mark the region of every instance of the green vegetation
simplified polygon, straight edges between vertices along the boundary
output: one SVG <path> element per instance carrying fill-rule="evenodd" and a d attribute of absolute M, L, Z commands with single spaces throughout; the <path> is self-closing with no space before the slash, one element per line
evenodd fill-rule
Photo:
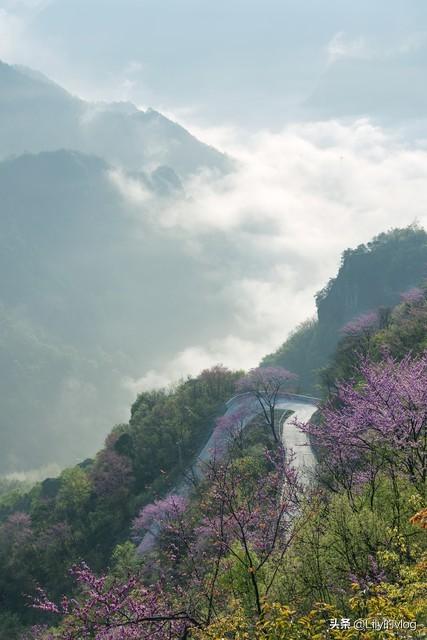
<path fill-rule="evenodd" d="M 84 559 L 99 570 L 107 566 L 112 555 L 118 567 L 124 560 L 124 546 L 115 547 L 126 543 L 130 536 L 130 525 L 139 508 L 163 493 L 178 479 L 210 434 L 215 416 L 222 412 L 223 403 L 233 394 L 237 375 L 219 366 L 201 373 L 197 378 L 189 378 L 173 389 L 141 393 L 133 405 L 129 424 L 115 427 L 95 459 L 65 470 L 56 478 L 46 479 L 27 492 L 16 489 L 0 497 L 0 621 L 14 621 L 17 614 L 22 622 L 34 620 L 34 614 L 22 594 L 34 593 L 36 584 L 45 584 L 53 595 L 70 589 L 69 569 L 72 564 Z"/>
<path fill-rule="evenodd" d="M 223 175 L 233 168 L 230 158 L 197 140 L 185 129 L 153 110 L 144 111 L 129 103 L 90 103 L 74 96 L 38 72 L 0 62 L 0 182 L 1 204 L 0 263 L 0 396 L 3 404 L 0 419 L 0 475 L 37 470 L 55 464 L 62 469 L 99 450 L 112 425 L 127 419 L 126 409 L 133 400 L 133 393 L 123 381 L 140 377 L 142 366 L 149 368 L 165 360 L 168 354 L 186 349 L 191 335 L 194 344 L 213 337 L 214 326 L 225 320 L 224 301 L 218 302 L 214 281 L 183 243 L 181 233 L 163 227 L 151 212 L 162 210 L 169 201 L 180 201 L 184 179 L 206 168 Z M 135 205 L 126 196 L 128 183 L 150 196 L 136 216 Z"/>
<path fill-rule="evenodd" d="M 112 571 L 98 579 L 86 565 L 75 568 L 77 600 L 59 606 L 42 592 L 36 606 L 60 622 L 54 631 L 40 630 L 33 636 L 38 640 L 77 640 L 84 637 L 112 640 L 118 636 L 126 640 L 301 640 L 371 640 L 425 637 L 427 602 L 427 511 L 425 507 L 425 467 L 416 479 L 412 465 L 414 453 L 426 460 L 427 396 L 427 353 L 418 358 L 386 359 L 376 362 L 359 355 L 359 379 L 337 383 L 340 401 L 336 407 L 333 395 L 320 412 L 322 420 L 316 425 L 304 425 L 324 445 L 332 443 L 320 461 L 315 484 L 302 487 L 284 452 L 258 419 L 244 432 L 238 414 L 233 425 L 227 421 L 231 436 L 229 449 L 207 463 L 203 480 L 195 487 L 189 499 L 177 495 L 143 508 L 136 522 L 136 529 L 149 530 L 153 520 L 160 526 L 156 544 L 139 562 L 129 542 L 115 549 Z M 385 621 L 404 625 L 401 629 L 375 627 Z M 408 313 L 426 305 L 424 299 L 405 307 Z M 372 625 L 361 629 L 352 624 L 365 619 Z"/>
<path fill-rule="evenodd" d="M 258 385 L 247 386 L 255 376 L 269 389 L 270 382 L 290 376 L 272 365 L 244 376 L 217 366 L 181 383 L 174 389 L 141 393 L 132 407 L 130 422 L 115 426 L 97 456 L 33 486 L 29 491 L 14 485 L 0 496 L 0 636 L 13 640 L 34 621 L 57 626 L 37 629 L 28 637 L 43 640 L 117 640 L 254 640 L 368 640 L 424 637 L 427 605 L 426 427 L 427 423 L 427 301 L 423 283 L 427 234 L 415 228 L 382 235 L 365 247 L 345 254 L 339 275 L 318 297 L 319 320 L 304 323 L 275 357 L 295 370 L 302 366 L 301 388 L 306 391 L 315 361 L 324 399 L 315 421 L 302 427 L 314 444 L 319 462 L 312 485 L 301 482 L 269 421 L 280 413 L 261 413 L 247 430 L 243 408 L 216 421 L 216 430 L 230 434 L 221 453 L 206 462 L 204 474 L 186 496 L 170 493 L 214 429 L 214 419 L 224 413 L 224 402 L 238 389 L 247 389 L 257 399 Z M 361 619 L 378 620 L 404 620 L 410 626 L 398 632 L 348 627 L 342 621 Z M 139 557 L 134 543 L 143 539 L 156 526 L 155 544 Z M 35 596 L 37 584 L 44 587 L 32 609 L 23 594 Z M 328 361 L 321 335 L 337 346 Z M 366 280 L 366 263 L 377 273 L 373 283 Z"/>
<path fill-rule="evenodd" d="M 276 352 L 265 357 L 262 364 L 266 366 L 283 366 L 298 374 L 301 389 L 308 393 L 319 393 L 320 370 L 324 368 L 333 354 L 341 336 L 340 332 L 347 322 L 366 312 L 375 311 L 383 307 L 393 307 L 399 302 L 401 293 L 424 282 L 427 275 L 427 232 L 415 225 L 402 229 L 395 229 L 389 232 L 380 234 L 368 243 L 343 252 L 339 272 L 316 296 L 318 318 L 303 322 Z"/>

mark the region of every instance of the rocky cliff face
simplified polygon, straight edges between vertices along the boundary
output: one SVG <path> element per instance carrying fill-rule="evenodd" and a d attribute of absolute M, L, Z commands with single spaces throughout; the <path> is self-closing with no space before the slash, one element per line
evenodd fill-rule
<path fill-rule="evenodd" d="M 301 326 L 275 353 L 266 357 L 262 363 L 284 366 L 296 372 L 300 377 L 301 391 L 315 393 L 318 380 L 318 371 L 325 366 L 340 337 L 340 330 L 347 322 L 361 314 L 384 307 L 392 307 L 399 302 L 401 293 L 424 282 L 427 276 L 427 233 L 423 230 L 414 226 L 404 229 L 398 229 L 381 234 L 365 245 L 361 245 L 354 249 L 348 249 L 343 254 L 339 271 L 316 296 L 317 312 L 318 318 Z"/>

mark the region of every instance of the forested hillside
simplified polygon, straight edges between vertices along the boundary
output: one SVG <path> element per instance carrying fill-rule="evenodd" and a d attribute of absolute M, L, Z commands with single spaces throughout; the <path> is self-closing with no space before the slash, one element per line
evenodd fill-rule
<path fill-rule="evenodd" d="M 218 366 L 182 383 L 174 390 L 147 392 L 140 395 L 132 407 L 130 424 L 116 426 L 108 437 L 104 447 L 93 460 L 89 459 L 74 467 L 64 470 L 58 478 L 48 478 L 26 493 L 16 488 L 0 497 L 0 629 L 7 628 L 9 619 L 30 620 L 35 617 L 22 594 L 33 592 L 37 584 L 46 584 L 57 594 L 70 588 L 67 568 L 84 558 L 100 571 L 107 566 L 115 546 L 129 539 L 131 522 L 139 507 L 161 495 L 180 477 L 209 435 L 215 417 L 223 411 L 223 403 L 234 393 L 234 385 L 238 375 Z"/>
<path fill-rule="evenodd" d="M 0 0 L 0 640 L 427 640 L 427 118 L 427 2 L 293 0 Z"/>
<path fill-rule="evenodd" d="M 396 229 L 379 235 L 369 243 L 344 251 L 338 273 L 316 296 L 317 317 L 302 323 L 276 352 L 265 357 L 263 361 L 264 365 L 280 365 L 295 371 L 299 376 L 300 386 L 303 391 L 313 393 L 320 393 L 320 372 L 327 364 L 341 336 L 346 323 L 360 315 L 371 312 L 376 313 L 383 307 L 391 307 L 399 302 L 401 293 L 424 282 L 427 276 L 427 233 L 415 225 L 405 229 Z"/>
<path fill-rule="evenodd" d="M 25 637 L 40 640 L 79 640 L 89 636 L 101 640 L 148 640 L 291 639 L 379 640 L 385 634 L 374 624 L 361 632 L 352 625 L 356 619 L 402 621 L 399 638 L 424 638 L 426 619 L 426 533 L 427 297 L 424 287 L 401 288 L 413 282 L 416 261 L 423 255 L 424 232 L 415 229 L 383 235 L 370 246 L 385 247 L 395 238 L 406 251 L 385 251 L 376 268 L 389 276 L 390 306 L 348 320 L 321 378 L 325 398 L 314 421 L 298 427 L 309 436 L 317 456 L 317 465 L 307 483 L 281 442 L 271 436 L 268 411 L 246 427 L 243 413 L 218 421 L 215 428 L 228 431 L 227 445 L 206 461 L 203 479 L 193 483 L 188 497 L 172 492 L 224 411 L 224 401 L 239 390 L 272 398 L 277 391 L 276 380 L 296 380 L 294 375 L 280 368 L 259 369 L 244 378 L 219 366 L 183 382 L 175 390 L 145 392 L 134 402 L 129 423 L 115 426 L 98 455 L 29 490 L 6 491 L 0 499 L 0 629 L 6 639 L 20 638 L 30 623 L 42 623 Z M 348 276 L 361 299 L 374 302 L 365 276 Z M 137 544 L 155 526 L 156 545 L 143 555 L 137 554 Z M 410 267 L 395 286 L 393 262 L 397 254 L 401 273 L 406 258 Z M 352 301 L 339 323 L 354 313 Z"/>

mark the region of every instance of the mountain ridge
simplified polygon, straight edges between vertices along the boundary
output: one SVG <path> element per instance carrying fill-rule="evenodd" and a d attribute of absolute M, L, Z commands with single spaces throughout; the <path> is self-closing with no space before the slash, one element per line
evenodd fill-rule
<path fill-rule="evenodd" d="M 125 419 L 134 391 L 126 381 L 139 378 L 148 365 L 157 361 L 159 340 L 165 350 L 184 349 L 188 342 L 188 327 L 199 336 L 212 335 L 215 329 L 208 320 L 212 315 L 225 323 L 221 304 L 210 296 L 208 279 L 195 266 L 195 259 L 180 246 L 173 231 L 159 230 L 144 207 L 132 208 L 111 177 L 112 166 L 104 159 L 73 150 L 62 149 L 18 156 L 0 162 L 1 225 L 0 232 L 0 392 L 5 399 L 0 422 L 0 474 L 41 467 L 54 461 L 62 466 L 95 452 L 112 425 Z M 159 206 L 176 197 L 183 197 L 181 181 L 171 167 L 159 166 L 151 174 L 140 171 L 126 175 L 141 186 Z M 169 294 L 159 297 L 159 288 Z"/>
<path fill-rule="evenodd" d="M 392 307 L 398 304 L 401 294 L 406 290 L 424 283 L 427 276 L 427 233 L 415 224 L 403 229 L 394 229 L 378 235 L 369 242 L 343 252 L 338 272 L 316 295 L 317 316 L 302 323 L 275 352 L 264 357 L 262 364 L 268 366 L 277 365 L 289 368 L 297 373 L 304 392 L 319 394 L 320 372 L 326 367 L 342 335 L 341 331 L 346 323 L 365 313 L 376 312 L 382 307 Z"/>
<path fill-rule="evenodd" d="M 42 74 L 26 67 L 12 66 L 0 61 L 0 159 L 29 152 L 33 153 L 64 148 L 96 155 L 127 170 L 153 170 L 161 165 L 168 165 L 183 179 L 204 169 L 222 173 L 232 170 L 233 162 L 226 155 L 197 139 L 183 127 L 152 108 L 143 111 L 131 103 L 88 102 L 74 95 Z"/>

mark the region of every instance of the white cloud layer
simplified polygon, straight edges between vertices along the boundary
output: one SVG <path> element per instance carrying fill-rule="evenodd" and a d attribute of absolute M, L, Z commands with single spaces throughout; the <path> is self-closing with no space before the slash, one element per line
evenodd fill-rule
<path fill-rule="evenodd" d="M 313 294 L 335 273 L 343 250 L 369 240 L 376 234 L 396 226 L 405 226 L 417 220 L 423 225 L 427 222 L 425 204 L 427 197 L 427 151 L 415 144 L 410 146 L 396 133 L 391 133 L 364 119 L 348 124 L 333 121 L 295 124 L 276 134 L 265 132 L 256 136 L 245 145 L 236 145 L 230 150 L 239 162 L 236 172 L 225 177 L 196 176 L 186 186 L 186 198 L 152 211 L 151 221 L 165 230 L 178 233 L 185 248 L 218 283 L 217 295 L 233 308 L 234 330 L 223 336 L 219 325 L 216 338 L 204 345 L 192 344 L 159 367 L 146 372 L 142 379 L 126 382 L 136 389 L 165 385 L 188 373 L 194 373 L 217 362 L 234 367 L 254 367 L 262 356 L 279 345 L 296 325 L 314 312 Z M 123 175 L 115 175 L 115 182 L 138 214 L 143 207 L 145 220 L 147 216 L 145 193 L 139 191 L 134 181 L 127 182 Z"/>

